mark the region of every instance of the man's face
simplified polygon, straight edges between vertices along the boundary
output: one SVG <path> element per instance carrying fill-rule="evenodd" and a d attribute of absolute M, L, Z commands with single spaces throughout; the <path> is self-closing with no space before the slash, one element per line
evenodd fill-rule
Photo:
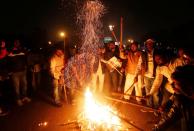
<path fill-rule="evenodd" d="M 161 66 L 163 63 L 163 61 L 161 57 L 162 56 L 156 55 L 155 54 L 154 59 L 157 65 Z"/>
<path fill-rule="evenodd" d="M 60 57 L 63 56 L 63 51 L 61 50 L 57 50 L 56 53 L 56 55 Z"/>
<path fill-rule="evenodd" d="M 149 42 L 147 43 L 146 44 L 146 48 L 149 50 L 147 51 L 152 51 L 153 49 L 153 44 L 155 43 Z"/>
<path fill-rule="evenodd" d="M 136 44 L 132 44 L 131 47 L 130 47 L 133 52 L 137 51 L 137 45 Z"/>
<path fill-rule="evenodd" d="M 108 46 L 110 50 L 114 50 L 115 48 L 115 44 L 112 42 L 108 44 Z"/>
<path fill-rule="evenodd" d="M 183 57 L 184 53 L 184 51 L 181 47 L 178 51 L 178 53 L 179 57 Z"/>
<path fill-rule="evenodd" d="M 20 41 L 19 40 L 15 40 L 14 45 L 14 47 L 20 47 Z"/>
<path fill-rule="evenodd" d="M 1 41 L 1 47 L 4 48 L 5 46 L 5 41 Z"/>
<path fill-rule="evenodd" d="M 181 91 L 181 87 L 179 82 L 173 79 L 173 81 L 172 85 L 173 89 L 176 94 L 181 94 L 182 90 Z"/>

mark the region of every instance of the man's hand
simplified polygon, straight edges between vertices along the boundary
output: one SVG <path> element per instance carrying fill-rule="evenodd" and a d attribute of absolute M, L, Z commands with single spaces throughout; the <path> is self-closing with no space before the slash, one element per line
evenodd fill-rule
<path fill-rule="evenodd" d="M 133 82 L 134 80 L 134 83 L 138 82 L 138 76 L 135 76 Z"/>
<path fill-rule="evenodd" d="M 161 115 L 164 111 L 163 108 L 161 106 L 158 108 L 158 111 Z"/>
<path fill-rule="evenodd" d="M 148 99 L 153 95 L 149 94 L 148 94 L 144 97 L 147 99 Z"/>
<path fill-rule="evenodd" d="M 122 73 L 124 73 L 125 69 L 123 68 L 121 68 L 120 71 Z"/>

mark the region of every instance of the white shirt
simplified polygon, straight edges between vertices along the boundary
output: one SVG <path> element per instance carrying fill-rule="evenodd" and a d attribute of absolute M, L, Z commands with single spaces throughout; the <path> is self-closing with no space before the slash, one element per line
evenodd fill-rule
<path fill-rule="evenodd" d="M 148 69 L 145 73 L 145 76 L 150 78 L 154 78 L 153 75 L 154 62 L 153 55 L 153 50 L 152 53 L 148 53 Z"/>
<path fill-rule="evenodd" d="M 50 63 L 50 65 L 51 73 L 55 79 L 59 79 L 62 74 L 63 74 L 62 70 L 64 67 L 64 56 L 58 57 L 60 56 L 55 55 L 51 58 Z"/>
<path fill-rule="evenodd" d="M 144 75 L 145 76 L 149 78 L 154 78 L 153 75 L 154 62 L 153 55 L 153 51 L 150 53 L 148 53 L 148 68 Z M 142 61 L 142 56 L 140 56 L 137 66 L 137 68 L 135 72 L 136 77 L 139 73 L 140 75 L 141 67 L 142 69 L 142 65 L 143 59 Z"/>
<path fill-rule="evenodd" d="M 176 61 L 176 60 L 172 63 L 171 61 L 168 66 L 157 66 L 156 71 L 156 76 L 151 89 L 150 92 L 150 94 L 152 94 L 158 91 L 159 88 L 163 80 L 163 76 L 164 76 L 168 79 L 168 86 L 165 86 L 165 87 L 170 93 L 174 93 L 174 91 L 170 85 L 169 87 L 169 84 L 172 84 L 171 74 L 174 72 L 177 66 L 181 66 L 184 64 L 179 61 Z"/>

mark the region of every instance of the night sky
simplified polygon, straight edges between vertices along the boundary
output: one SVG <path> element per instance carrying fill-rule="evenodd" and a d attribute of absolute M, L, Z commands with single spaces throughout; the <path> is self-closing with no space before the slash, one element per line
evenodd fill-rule
<path fill-rule="evenodd" d="M 107 30 L 109 24 L 114 24 L 118 36 L 119 34 L 119 25 L 120 17 L 123 16 L 124 20 L 124 38 L 130 37 L 138 40 L 147 33 L 152 32 L 156 32 L 162 30 L 171 30 L 177 27 L 188 23 L 194 21 L 194 10 L 190 1 L 186 0 L 123 0 L 102 0 L 107 9 L 105 14 L 103 18 L 103 30 Z M 1 0 L 0 5 L 0 14 L 1 18 L 0 27 L 0 33 L 5 34 L 30 33 L 37 29 L 46 30 L 49 39 L 56 39 L 57 33 L 61 30 L 66 30 L 69 34 L 74 34 L 76 29 L 75 22 L 75 7 L 77 7 L 75 4 L 75 0 Z M 78 0 L 79 2 L 84 0 Z"/>

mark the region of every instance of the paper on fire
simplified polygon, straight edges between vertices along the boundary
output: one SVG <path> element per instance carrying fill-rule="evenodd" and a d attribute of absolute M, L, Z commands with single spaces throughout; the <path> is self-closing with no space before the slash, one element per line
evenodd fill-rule
<path fill-rule="evenodd" d="M 100 60 L 103 62 L 107 64 L 108 64 L 108 68 L 109 68 L 111 72 L 115 70 L 113 69 L 115 69 L 122 66 L 122 62 L 120 62 L 115 56 L 113 57 L 107 61 L 105 60 Z"/>

